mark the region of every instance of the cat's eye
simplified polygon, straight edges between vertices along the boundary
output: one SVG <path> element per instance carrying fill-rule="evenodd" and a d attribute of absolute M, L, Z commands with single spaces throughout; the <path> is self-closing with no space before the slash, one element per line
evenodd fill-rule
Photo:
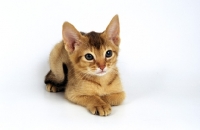
<path fill-rule="evenodd" d="M 108 58 L 112 56 L 112 50 L 108 50 L 106 53 L 106 58 Z"/>
<path fill-rule="evenodd" d="M 88 53 L 85 55 L 85 58 L 88 60 L 93 60 L 94 58 L 92 54 Z"/>

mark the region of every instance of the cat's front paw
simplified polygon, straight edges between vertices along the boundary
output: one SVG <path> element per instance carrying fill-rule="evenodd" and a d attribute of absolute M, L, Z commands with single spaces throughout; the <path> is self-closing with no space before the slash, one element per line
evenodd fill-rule
<path fill-rule="evenodd" d="M 90 105 L 87 107 L 90 112 L 95 115 L 106 116 L 108 116 L 111 112 L 111 106 L 110 105 L 105 103 L 106 104 L 98 105 Z"/>

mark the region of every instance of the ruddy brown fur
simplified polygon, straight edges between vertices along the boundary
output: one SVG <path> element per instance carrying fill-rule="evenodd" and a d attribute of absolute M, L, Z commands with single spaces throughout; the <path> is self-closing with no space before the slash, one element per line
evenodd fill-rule
<path fill-rule="evenodd" d="M 77 31 L 75 27 L 67 21 L 63 25 L 63 39 L 60 43 L 56 44 L 51 52 L 50 57 L 50 72 L 46 75 L 45 80 L 47 91 L 53 92 L 64 91 L 65 89 L 65 97 L 70 101 L 77 104 L 84 106 L 93 114 L 97 114 L 101 116 L 106 116 L 110 114 L 112 105 L 117 105 L 121 104 L 125 97 L 125 94 L 123 90 L 119 75 L 118 70 L 116 66 L 119 49 L 120 39 L 119 35 L 120 31 L 118 15 L 115 15 L 104 32 L 98 33 L 93 31 L 89 33 L 85 33 Z M 108 50 L 112 51 L 112 55 L 106 56 Z M 92 55 L 92 58 L 87 60 L 86 56 L 88 54 Z"/>

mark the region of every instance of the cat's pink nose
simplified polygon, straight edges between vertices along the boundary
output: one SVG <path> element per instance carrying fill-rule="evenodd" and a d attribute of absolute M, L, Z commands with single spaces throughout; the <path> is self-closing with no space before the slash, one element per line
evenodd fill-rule
<path fill-rule="evenodd" d="M 105 65 L 100 65 L 99 67 L 102 71 L 105 67 Z"/>

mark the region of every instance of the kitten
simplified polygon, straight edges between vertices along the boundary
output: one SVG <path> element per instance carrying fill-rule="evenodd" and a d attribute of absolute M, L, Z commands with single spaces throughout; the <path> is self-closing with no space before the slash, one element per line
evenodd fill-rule
<path fill-rule="evenodd" d="M 50 72 L 46 75 L 45 79 L 46 87 L 47 91 L 54 92 L 65 91 L 65 97 L 70 101 L 77 104 L 84 106 L 93 114 L 104 116 L 108 116 L 111 112 L 111 106 L 113 106 L 121 104 L 125 97 L 125 94 L 123 90 L 119 75 L 118 70 L 116 66 L 119 49 L 120 41 L 119 32 L 120 34 L 119 19 L 117 14 L 112 19 L 104 32 L 100 33 L 94 32 L 87 33 L 79 32 L 73 25 L 68 22 L 64 22 L 62 32 L 63 40 L 54 47 L 50 54 Z"/>

